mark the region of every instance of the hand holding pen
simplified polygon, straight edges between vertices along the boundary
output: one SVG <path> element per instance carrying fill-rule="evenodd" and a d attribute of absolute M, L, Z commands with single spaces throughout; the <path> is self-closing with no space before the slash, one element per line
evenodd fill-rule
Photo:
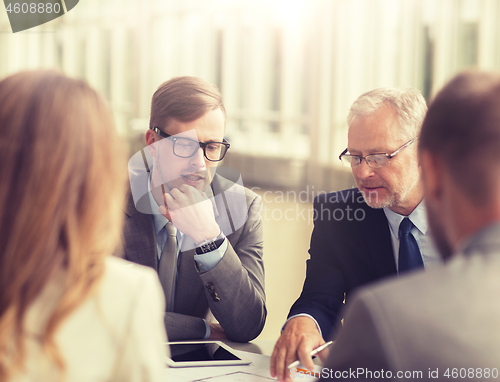
<path fill-rule="evenodd" d="M 314 359 L 316 355 L 317 354 L 327 348 L 333 344 L 333 341 L 329 341 L 320 346 L 316 348 L 310 352 L 310 356 Z M 289 369 L 297 366 L 300 364 L 300 360 L 296 360 L 286 367 Z"/>

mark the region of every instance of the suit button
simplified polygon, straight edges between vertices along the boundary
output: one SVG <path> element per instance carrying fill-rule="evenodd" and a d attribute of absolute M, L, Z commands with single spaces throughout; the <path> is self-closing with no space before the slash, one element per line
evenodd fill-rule
<path fill-rule="evenodd" d="M 214 284 L 210 282 L 206 284 L 206 289 L 207 287 L 208 292 L 213 300 L 213 301 L 217 302 L 221 300 L 220 299 L 215 291 L 215 289 L 213 285 Z"/>

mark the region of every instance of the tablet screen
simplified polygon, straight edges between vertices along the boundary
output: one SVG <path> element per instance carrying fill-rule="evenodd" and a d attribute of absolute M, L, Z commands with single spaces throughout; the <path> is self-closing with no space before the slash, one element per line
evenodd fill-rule
<path fill-rule="evenodd" d="M 209 343 L 180 343 L 182 344 L 169 343 L 170 347 L 171 357 L 174 362 L 185 362 L 208 361 L 216 360 L 220 361 L 237 360 L 241 360 L 236 355 L 228 351 L 216 343 L 213 342 Z"/>

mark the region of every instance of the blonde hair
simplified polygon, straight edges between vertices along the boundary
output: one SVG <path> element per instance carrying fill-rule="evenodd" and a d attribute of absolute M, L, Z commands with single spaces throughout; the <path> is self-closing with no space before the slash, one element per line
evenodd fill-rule
<path fill-rule="evenodd" d="M 64 282 L 62 295 L 50 317 L 41 337 L 42 348 L 57 367 L 64 371 L 64 361 L 55 344 L 54 336 L 61 323 L 91 292 L 103 273 L 105 257 L 113 252 L 120 238 L 123 200 L 125 194 L 126 164 L 123 147 L 116 135 L 110 112 L 94 90 L 82 81 L 71 79 L 52 71 L 19 72 L 0 81 L 0 347 L 0 380 L 4 380 L 22 368 L 25 358 L 24 337 L 26 333 L 23 324 L 27 310 L 56 272 L 63 270 Z"/>

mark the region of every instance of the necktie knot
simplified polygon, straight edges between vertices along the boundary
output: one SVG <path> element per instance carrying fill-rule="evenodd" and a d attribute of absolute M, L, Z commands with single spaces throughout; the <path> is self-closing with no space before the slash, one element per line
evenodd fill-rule
<path fill-rule="evenodd" d="M 166 226 L 165 224 L 165 229 L 168 237 L 175 236 L 176 236 L 176 233 L 174 225 L 170 222 L 167 222 Z"/>
<path fill-rule="evenodd" d="M 401 235 L 405 235 L 410 233 L 414 225 L 408 217 L 405 217 L 400 224 L 399 229 L 399 234 Z"/>

